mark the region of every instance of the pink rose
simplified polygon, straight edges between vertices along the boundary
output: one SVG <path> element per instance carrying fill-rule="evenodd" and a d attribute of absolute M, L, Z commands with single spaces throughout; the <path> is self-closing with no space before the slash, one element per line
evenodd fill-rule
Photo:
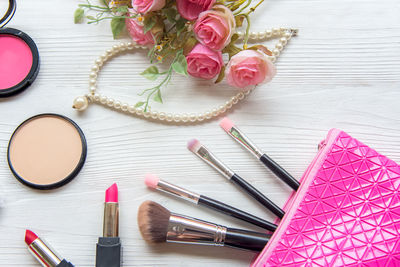
<path fill-rule="evenodd" d="M 156 11 L 162 9 L 165 5 L 165 0 L 133 0 L 132 3 L 133 8 L 136 12 L 144 14 L 152 11 Z"/>
<path fill-rule="evenodd" d="M 240 88 L 245 91 L 251 88 L 246 88 L 246 87 L 259 84 L 263 82 L 268 82 L 276 75 L 276 70 L 274 65 L 265 55 L 260 52 L 252 50 L 244 50 L 233 56 L 230 60 L 227 66 L 225 74 L 228 84 Z"/>
<path fill-rule="evenodd" d="M 186 57 L 187 63 L 188 65 L 187 70 L 189 74 L 195 77 L 206 79 L 211 79 L 218 75 L 220 72 L 223 64 L 222 55 L 221 51 L 216 51 L 212 50 L 205 46 L 201 44 L 197 44 L 192 50 Z"/>
<path fill-rule="evenodd" d="M 154 44 L 154 39 L 152 34 L 149 30 L 147 33 L 144 33 L 143 26 L 134 18 L 126 18 L 126 26 L 129 33 L 134 42 L 141 45 Z"/>
<path fill-rule="evenodd" d="M 177 9 L 180 15 L 184 18 L 191 21 L 197 19 L 200 13 L 204 11 L 209 10 L 214 4 L 216 0 L 176 0 Z"/>
<path fill-rule="evenodd" d="M 222 5 L 217 5 L 211 10 L 205 11 L 200 14 L 199 17 L 194 26 L 194 32 L 198 41 L 203 44 L 212 49 L 217 50 L 222 50 L 226 45 L 230 43 L 232 34 L 235 27 L 235 21 L 234 17 L 232 13 L 229 9 Z"/>

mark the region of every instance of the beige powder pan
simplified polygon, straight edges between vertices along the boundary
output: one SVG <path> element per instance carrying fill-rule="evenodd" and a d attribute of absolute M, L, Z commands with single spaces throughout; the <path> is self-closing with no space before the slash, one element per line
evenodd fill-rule
<path fill-rule="evenodd" d="M 15 130 L 10 140 L 8 148 L 8 160 L 9 166 L 12 172 L 17 179 L 24 184 L 37 189 L 51 189 L 59 187 L 71 181 L 80 171 L 85 161 L 87 152 L 87 146 L 85 137 L 82 131 L 77 124 L 68 118 L 57 114 L 40 114 L 25 121 Z"/>

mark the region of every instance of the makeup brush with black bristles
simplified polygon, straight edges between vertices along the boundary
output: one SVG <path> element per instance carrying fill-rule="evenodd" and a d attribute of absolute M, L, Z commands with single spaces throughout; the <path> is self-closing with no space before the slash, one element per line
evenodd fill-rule
<path fill-rule="evenodd" d="M 245 230 L 230 228 L 179 214 L 172 213 L 167 209 L 155 202 L 151 201 L 146 201 L 139 206 L 138 215 L 138 225 L 143 238 L 148 242 L 153 243 L 157 243 L 168 242 L 207 245 L 216 246 L 224 246 L 254 251 L 262 251 L 272 235 Z"/>

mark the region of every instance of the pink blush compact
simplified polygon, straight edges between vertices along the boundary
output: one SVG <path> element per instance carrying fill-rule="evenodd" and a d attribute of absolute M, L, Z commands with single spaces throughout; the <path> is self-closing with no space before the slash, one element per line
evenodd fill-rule
<path fill-rule="evenodd" d="M 1 28 L 0 31 L 0 97 L 8 97 L 21 92 L 31 85 L 38 73 L 39 69 L 39 54 L 35 42 L 26 34 L 19 30 L 11 28 Z"/>
<path fill-rule="evenodd" d="M 12 35 L 0 35 L 0 90 L 4 90 L 15 86 L 25 79 L 29 73 L 32 67 L 33 59 L 32 53 L 29 46 L 21 39 Z"/>

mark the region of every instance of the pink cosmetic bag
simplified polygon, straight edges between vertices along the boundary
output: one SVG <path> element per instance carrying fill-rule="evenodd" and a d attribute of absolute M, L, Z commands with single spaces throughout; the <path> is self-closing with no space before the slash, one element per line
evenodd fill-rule
<path fill-rule="evenodd" d="M 325 141 L 320 143 L 320 150 L 302 177 L 300 188 L 290 198 L 284 208 L 286 213 L 272 237 L 262 252 L 253 263 L 251 267 L 279 266 L 400 266 L 400 166 L 393 161 L 375 151 L 344 132 L 336 129 L 331 129 Z"/>

